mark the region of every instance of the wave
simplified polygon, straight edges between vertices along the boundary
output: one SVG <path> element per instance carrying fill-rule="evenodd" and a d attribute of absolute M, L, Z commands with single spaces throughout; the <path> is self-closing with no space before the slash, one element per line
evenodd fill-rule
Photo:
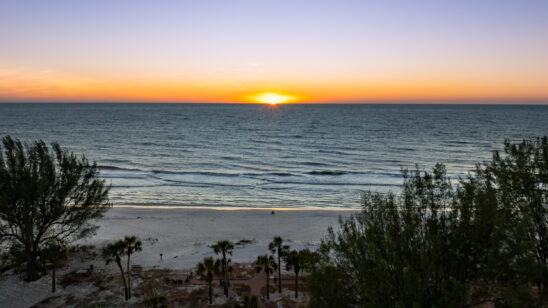
<path fill-rule="evenodd" d="M 346 172 L 342 171 L 310 171 L 312 172 L 308 172 L 308 174 L 313 175 L 340 175 L 347 174 Z"/>
<path fill-rule="evenodd" d="M 115 171 L 134 172 L 146 172 L 146 171 L 136 168 L 129 168 L 121 167 L 106 165 L 97 165 L 97 168 L 101 171 Z"/>
<path fill-rule="evenodd" d="M 263 172 L 249 172 L 245 173 L 202 171 L 181 171 L 159 170 L 144 171 L 144 170 L 113 167 L 110 173 L 101 175 L 115 182 L 113 186 L 118 187 L 156 186 L 160 185 L 173 186 L 171 185 L 210 186 L 251 186 L 262 187 L 270 185 L 336 185 L 359 186 L 392 186 L 401 185 L 401 175 L 394 173 L 379 173 L 332 170 L 315 170 L 307 172 L 279 172 L 275 171 Z"/>
<path fill-rule="evenodd" d="M 297 162 L 297 164 L 300 164 L 310 166 L 330 166 L 329 164 L 314 162 L 306 161 L 308 162 Z"/>

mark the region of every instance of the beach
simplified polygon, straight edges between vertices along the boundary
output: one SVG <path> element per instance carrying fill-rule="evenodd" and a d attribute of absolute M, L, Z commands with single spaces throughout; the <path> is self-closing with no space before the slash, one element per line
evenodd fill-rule
<path fill-rule="evenodd" d="M 233 264 L 241 264 L 247 268 L 250 275 L 253 271 L 251 264 L 259 255 L 268 253 L 268 245 L 275 236 L 281 236 L 292 249 L 300 249 L 305 248 L 316 249 L 327 232 L 329 225 L 337 229 L 339 216 L 346 217 L 356 211 L 328 210 L 311 210 L 247 209 L 233 210 L 208 208 L 158 207 L 151 208 L 141 207 L 112 207 L 101 219 L 94 222 L 99 228 L 94 236 L 72 243 L 86 249 L 77 249 L 67 266 L 58 272 L 58 285 L 65 275 L 69 276 L 80 275 L 92 266 L 97 274 L 101 272 L 103 284 L 106 280 L 118 293 L 122 292 L 119 280 L 119 272 L 115 264 L 106 265 L 100 254 L 102 248 L 108 243 L 122 238 L 127 235 L 135 235 L 143 241 L 142 251 L 134 253 L 131 258 L 133 266 L 146 271 L 169 273 L 170 277 L 183 278 L 190 272 L 195 272 L 195 265 L 207 256 L 214 256 L 213 250 L 209 246 L 220 240 L 226 239 L 236 243 L 231 259 Z M 112 293 L 100 291 L 90 282 L 82 282 L 64 287 L 59 287 L 57 293 L 51 293 L 51 276 L 47 275 L 31 283 L 24 282 L 19 275 L 12 272 L 0 276 L 0 307 L 29 307 L 53 296 L 84 298 L 91 296 L 122 304 L 123 297 L 118 294 L 111 298 Z M 137 305 L 143 298 L 134 298 L 131 303 Z M 283 275 L 292 276 L 292 273 L 284 270 Z M 160 281 L 166 273 L 154 278 Z M 217 300 L 223 300 L 223 296 L 218 293 Z M 188 287 L 178 287 L 179 292 Z M 292 291 L 287 291 L 289 298 Z"/>
<path fill-rule="evenodd" d="M 87 245 L 102 246 L 108 242 L 120 239 L 127 235 L 135 235 L 143 241 L 143 250 L 132 257 L 134 264 L 149 268 L 187 269 L 193 267 L 206 256 L 213 256 L 213 251 L 209 246 L 220 240 L 229 240 L 236 243 L 232 258 L 233 262 L 252 262 L 261 254 L 268 253 L 268 245 L 275 236 L 281 236 L 292 249 L 317 248 L 323 236 L 327 235 L 327 228 L 331 226 L 336 227 L 339 216 L 349 216 L 353 211 L 327 210 L 275 210 L 273 215 L 271 209 L 259 210 L 240 210 L 169 208 L 150 208 L 116 207 L 109 210 L 103 218 L 96 223 L 99 227 L 96 235 L 80 243 Z M 164 255 L 160 261 L 160 254 Z"/>

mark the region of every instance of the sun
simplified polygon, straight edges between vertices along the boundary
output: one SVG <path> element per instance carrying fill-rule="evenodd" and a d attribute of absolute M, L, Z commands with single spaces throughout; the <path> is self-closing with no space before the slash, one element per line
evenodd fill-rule
<path fill-rule="evenodd" d="M 260 93 L 254 94 L 248 96 L 248 99 L 254 102 L 259 103 L 274 105 L 292 102 L 298 100 L 298 96 L 284 93 L 270 92 L 264 92 Z"/>

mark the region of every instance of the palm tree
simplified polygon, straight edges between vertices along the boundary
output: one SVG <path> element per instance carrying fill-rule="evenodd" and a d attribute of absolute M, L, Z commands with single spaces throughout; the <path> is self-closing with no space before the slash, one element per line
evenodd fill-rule
<path fill-rule="evenodd" d="M 102 256 L 105 260 L 107 265 L 111 262 L 115 262 L 118 266 L 121 272 L 124 286 L 125 296 L 126 301 L 129 299 L 127 285 L 123 268 L 121 262 L 121 256 L 125 253 L 126 249 L 124 242 L 120 240 L 116 242 L 107 244 L 103 249 Z"/>
<path fill-rule="evenodd" d="M 128 298 L 131 298 L 131 285 L 130 264 L 130 259 L 131 255 L 133 252 L 137 252 L 142 250 L 142 244 L 140 240 L 136 237 L 134 236 L 126 236 L 123 241 L 126 248 L 127 260 L 127 270 Z"/>
<path fill-rule="evenodd" d="M 228 276 L 228 272 L 232 272 L 232 267 L 228 264 L 232 261 L 226 257 L 227 254 L 232 255 L 232 250 L 234 249 L 234 245 L 231 241 L 225 240 L 221 240 L 223 241 L 218 241 L 215 245 L 211 246 L 216 254 L 222 254 L 221 264 L 221 268 L 223 280 L 223 284 L 224 292 L 225 296 L 228 297 L 228 289 L 229 283 Z"/>
<path fill-rule="evenodd" d="M 208 283 L 209 300 L 209 304 L 212 304 L 212 285 L 213 275 L 220 275 L 220 269 L 221 263 L 219 259 L 213 259 L 213 257 L 205 257 L 202 262 L 198 263 L 197 268 L 197 273 L 202 279 Z"/>
<path fill-rule="evenodd" d="M 55 283 L 56 277 L 56 269 L 60 268 L 65 265 L 68 260 L 68 249 L 65 242 L 61 240 L 51 240 L 47 242 L 45 249 L 42 252 L 42 256 L 47 263 L 49 263 L 52 269 L 52 292 L 56 292 L 56 287 Z"/>
<path fill-rule="evenodd" d="M 286 270 L 293 270 L 295 274 L 295 298 L 298 298 L 298 276 L 300 271 L 304 264 L 306 258 L 310 251 L 305 249 L 298 251 L 296 250 L 292 250 L 284 255 L 284 261 L 286 264 Z"/>
<path fill-rule="evenodd" d="M 257 264 L 256 271 L 259 272 L 264 269 L 264 271 L 266 275 L 267 288 L 266 293 L 267 291 L 267 299 L 269 299 L 269 277 L 272 272 L 276 270 L 277 266 L 277 265 L 272 255 L 268 256 L 269 255 L 263 255 L 258 257 L 256 264 Z"/>
<path fill-rule="evenodd" d="M 138 251 L 142 251 L 142 243 L 137 237 L 133 236 L 127 236 L 123 239 L 109 244 L 103 248 L 102 255 L 108 265 L 111 262 L 115 262 L 118 266 L 121 272 L 124 285 L 125 293 L 125 299 L 128 300 L 131 296 L 130 266 L 130 262 L 131 254 Z M 126 280 L 123 268 L 121 263 L 121 259 L 123 255 L 127 255 L 127 265 L 126 269 L 127 273 L 127 282 Z"/>
<path fill-rule="evenodd" d="M 281 237 L 277 236 L 278 237 L 274 237 L 273 241 L 269 244 L 269 249 L 273 254 L 277 253 L 278 263 L 278 292 L 281 293 L 281 287 L 282 283 L 281 276 L 281 258 L 283 257 L 284 253 L 288 251 L 290 247 L 287 245 L 283 245 L 283 240 Z"/>

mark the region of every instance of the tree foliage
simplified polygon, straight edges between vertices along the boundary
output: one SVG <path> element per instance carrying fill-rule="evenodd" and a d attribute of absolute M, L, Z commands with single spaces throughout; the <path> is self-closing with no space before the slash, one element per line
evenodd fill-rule
<path fill-rule="evenodd" d="M 228 290 L 229 282 L 228 273 L 233 271 L 230 265 L 231 259 L 227 258 L 227 255 L 231 255 L 234 248 L 234 244 L 230 241 L 226 240 L 222 240 L 211 246 L 216 254 L 222 254 L 221 265 L 221 272 L 223 279 L 223 290 L 226 297 L 228 297 Z"/>
<path fill-rule="evenodd" d="M 18 260 L 26 265 L 27 280 L 37 279 L 40 268 L 39 258 L 42 250 L 47 242 L 53 240 L 73 240 L 82 238 L 93 233 L 97 227 L 90 223 L 92 219 L 100 218 L 109 207 L 108 192 L 103 180 L 98 179 L 98 172 L 95 163 L 90 163 L 84 156 L 78 157 L 54 143 L 49 147 L 41 140 L 25 145 L 20 140 L 15 140 L 8 136 L 2 139 L 3 148 L 0 146 L 0 240 L 8 241 L 24 260 Z"/>
<path fill-rule="evenodd" d="M 286 264 L 286 270 L 293 270 L 295 277 L 295 298 L 298 298 L 298 284 L 299 274 L 304 267 L 306 262 L 310 260 L 311 253 L 309 249 L 298 250 L 300 251 L 295 250 L 287 251 L 284 255 L 284 261 Z"/>
<path fill-rule="evenodd" d="M 205 257 L 202 262 L 198 263 L 197 268 L 197 275 L 203 280 L 208 283 L 208 290 L 209 304 L 212 305 L 212 285 L 213 277 L 220 274 L 221 265 L 221 261 L 218 259 L 213 260 L 213 257 Z"/>
<path fill-rule="evenodd" d="M 400 194 L 363 193 L 362 211 L 346 219 L 340 219 L 340 230 L 330 229 L 328 237 L 322 242 L 317 266 L 312 266 L 307 285 L 311 293 L 311 305 L 315 307 L 381 307 L 455 307 L 474 306 L 490 303 L 496 306 L 533 306 L 546 304 L 547 267 L 546 262 L 547 243 L 548 177 L 548 146 L 546 138 L 524 141 L 519 144 L 505 143 L 504 153 L 494 153 L 492 160 L 476 167 L 476 171 L 454 186 L 448 177 L 444 165 L 437 164 L 431 173 L 422 171 L 403 172 L 404 183 Z"/>
<path fill-rule="evenodd" d="M 256 265 L 256 269 L 257 273 L 264 271 L 266 276 L 266 289 L 267 299 L 269 299 L 269 293 L 270 291 L 269 286 L 270 274 L 278 268 L 277 264 L 272 255 L 262 255 L 257 258 Z"/>
<path fill-rule="evenodd" d="M 52 272 L 52 292 L 56 292 L 56 270 L 63 267 L 67 263 L 68 259 L 68 248 L 65 242 L 61 240 L 56 239 L 52 239 L 47 242 L 42 252 L 41 256 L 46 263 L 51 268 Z"/>
<path fill-rule="evenodd" d="M 285 253 L 289 251 L 290 247 L 289 245 L 283 245 L 283 240 L 280 236 L 275 236 L 270 244 L 269 242 L 269 250 L 274 254 L 278 253 L 277 254 L 277 258 L 278 278 L 278 293 L 281 293 L 281 261 Z"/>
<path fill-rule="evenodd" d="M 140 240 L 134 236 L 127 236 L 123 239 L 112 243 L 107 244 L 103 249 L 102 256 L 107 265 L 108 263 L 115 262 L 119 269 L 121 273 L 122 278 L 124 287 L 125 298 L 126 302 L 131 296 L 130 263 L 130 258 L 132 253 L 142 250 L 142 244 Z M 122 264 L 122 258 L 125 254 L 127 257 L 127 265 L 125 273 Z M 126 274 L 127 272 L 127 281 L 126 278 Z"/>

